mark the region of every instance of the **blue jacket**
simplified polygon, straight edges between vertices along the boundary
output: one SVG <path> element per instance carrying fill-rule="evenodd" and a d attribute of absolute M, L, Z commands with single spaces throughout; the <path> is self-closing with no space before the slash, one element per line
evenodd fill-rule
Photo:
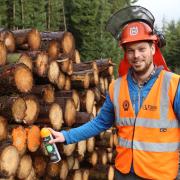
<path fill-rule="evenodd" d="M 83 140 L 96 135 L 103 131 L 104 131 L 111 127 L 114 123 L 115 117 L 114 112 L 114 108 L 113 104 L 110 99 L 109 95 L 107 93 L 106 99 L 103 105 L 99 114 L 93 119 L 87 123 L 77 128 L 74 128 L 68 131 L 62 131 L 63 134 L 65 138 L 67 144 L 78 142 L 78 141 Z M 127 77 L 130 96 L 136 115 L 137 114 L 141 106 L 143 101 L 149 92 L 151 88 L 156 80 L 159 74 L 162 69 L 161 68 L 157 68 L 155 74 L 151 76 L 150 80 L 146 83 L 140 88 L 137 84 L 132 78 L 131 73 L 131 71 L 129 71 Z M 177 118 L 180 122 L 180 109 L 179 111 L 180 105 L 180 83 L 179 83 L 174 102 L 174 111 L 177 116 Z"/>

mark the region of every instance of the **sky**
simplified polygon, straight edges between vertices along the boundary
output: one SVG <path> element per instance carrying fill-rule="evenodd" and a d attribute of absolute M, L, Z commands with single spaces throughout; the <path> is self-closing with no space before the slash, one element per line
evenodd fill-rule
<path fill-rule="evenodd" d="M 156 24 L 158 28 L 161 28 L 162 26 L 162 21 L 164 17 L 166 21 L 169 22 L 172 20 L 175 20 L 177 22 L 179 19 L 180 21 L 180 0 L 138 0 L 138 2 L 136 4 L 144 7 L 149 10 L 154 15 L 155 19 L 155 26 Z"/>

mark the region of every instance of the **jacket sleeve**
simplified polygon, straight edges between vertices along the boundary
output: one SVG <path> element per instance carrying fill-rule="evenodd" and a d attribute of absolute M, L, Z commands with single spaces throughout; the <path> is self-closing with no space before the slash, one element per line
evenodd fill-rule
<path fill-rule="evenodd" d="M 176 115 L 178 120 L 180 121 L 180 80 L 179 83 L 176 93 L 174 101 L 174 111 Z"/>
<path fill-rule="evenodd" d="M 63 134 L 65 138 L 66 142 L 64 143 L 69 144 L 70 144 L 78 142 L 94 136 L 100 133 L 101 132 L 106 130 L 112 126 L 114 121 L 115 116 L 114 113 L 114 108 L 109 96 L 108 94 L 106 97 L 106 99 L 102 107 L 101 108 L 100 113 L 95 118 L 81 126 L 77 128 L 72 128 L 71 130 L 67 131 L 61 131 Z"/>

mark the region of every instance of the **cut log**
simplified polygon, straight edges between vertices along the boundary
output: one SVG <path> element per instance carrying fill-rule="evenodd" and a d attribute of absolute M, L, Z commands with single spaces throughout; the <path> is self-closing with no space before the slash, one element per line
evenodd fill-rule
<path fill-rule="evenodd" d="M 55 61 L 51 61 L 49 65 L 48 74 L 48 78 L 50 82 L 56 84 L 56 83 L 58 80 L 59 75 L 60 71 L 58 63 Z"/>
<path fill-rule="evenodd" d="M 40 156 L 35 155 L 34 157 L 33 155 L 33 165 L 35 172 L 36 176 L 39 178 L 43 177 L 44 176 L 46 171 L 47 161 L 45 158 L 45 157 L 38 155 Z"/>
<path fill-rule="evenodd" d="M 17 62 L 20 63 L 22 63 L 25 64 L 32 72 L 33 68 L 33 63 L 31 57 L 27 54 L 21 54 Z"/>
<path fill-rule="evenodd" d="M 14 99 L 12 106 L 12 115 L 15 121 L 15 122 L 19 123 L 23 122 L 23 120 L 26 114 L 25 115 L 27 108 L 27 107 L 26 103 L 24 99 L 20 97 L 16 97 L 18 98 Z"/>
<path fill-rule="evenodd" d="M 1 77 L 0 86 L 0 92 L 6 94 L 9 92 L 15 92 L 15 89 L 23 93 L 27 93 L 31 91 L 33 84 L 33 76 L 31 71 L 28 67 L 23 64 L 13 64 L 11 65 L 7 65 L 0 68 L 0 79 Z"/>
<path fill-rule="evenodd" d="M 28 149 L 30 152 L 34 152 L 37 151 L 37 150 L 40 146 L 40 140 L 41 142 L 40 134 L 40 130 L 38 126 L 33 125 L 33 126 L 28 128 L 27 131 L 27 145 Z"/>
<path fill-rule="evenodd" d="M 107 59 L 101 59 L 95 60 L 99 71 L 99 73 L 107 71 L 105 72 L 108 72 L 109 75 L 112 75 L 113 74 L 112 69 L 111 67 L 109 71 L 109 67 L 114 66 L 115 65 L 110 58 Z"/>
<path fill-rule="evenodd" d="M 3 145 L 4 147 L 1 146 L 0 149 L 1 147 L 0 154 L 0 172 L 1 176 L 5 178 L 7 177 L 7 178 L 11 176 L 14 176 L 17 170 L 20 160 L 19 154 L 15 146 L 9 145 L 5 146 Z"/>
<path fill-rule="evenodd" d="M 63 122 L 64 124 L 63 115 L 63 111 L 60 104 L 54 103 L 51 104 L 41 103 L 40 108 L 40 112 L 38 118 L 35 123 L 36 123 L 42 126 L 44 124 L 48 124 L 48 126 L 50 126 L 54 129 L 58 131 L 59 130 L 61 129 Z"/>
<path fill-rule="evenodd" d="M 65 124 L 69 127 L 70 127 L 75 123 L 76 117 L 76 111 L 74 103 L 75 102 L 71 99 L 67 99 L 65 107 L 64 118 Z"/>
<path fill-rule="evenodd" d="M 93 110 L 93 106 L 95 102 L 95 95 L 93 91 L 89 89 L 90 90 L 84 91 L 83 90 L 80 94 L 80 98 L 81 102 L 79 103 L 81 103 L 80 108 L 81 106 L 81 111 L 86 111 L 90 114 L 91 114 Z"/>
<path fill-rule="evenodd" d="M 56 60 L 58 57 L 60 51 L 60 47 L 58 42 L 54 40 L 50 41 L 48 48 L 48 55 L 51 61 L 52 60 Z"/>
<path fill-rule="evenodd" d="M 25 117 L 23 118 L 23 122 L 28 125 L 31 125 L 36 121 L 39 114 L 40 109 L 39 102 L 36 97 L 32 95 L 27 95 L 29 96 L 25 96 L 24 98 L 26 105 L 27 108 L 25 113 Z"/>
<path fill-rule="evenodd" d="M 75 142 L 74 144 L 63 145 L 63 154 L 67 156 L 73 155 L 72 154 L 75 150 L 76 146 Z"/>
<path fill-rule="evenodd" d="M 26 153 L 27 145 L 27 141 L 26 143 L 27 138 L 26 131 L 23 126 L 18 126 L 14 128 L 13 127 L 12 134 L 12 144 L 16 147 L 18 151 L 20 156 L 24 155 L 25 151 Z"/>
<path fill-rule="evenodd" d="M 88 167 L 92 167 L 93 165 L 93 167 L 97 165 L 98 161 L 98 157 L 99 159 L 98 154 L 96 151 L 92 151 L 94 152 L 87 153 L 82 162 L 83 165 Z"/>
<path fill-rule="evenodd" d="M 52 126 L 53 129 L 57 130 L 57 131 L 61 129 L 63 122 L 64 124 L 63 115 L 63 111 L 60 105 L 56 103 L 53 103 L 51 106 L 50 110 L 49 111 L 49 116 L 50 122 Z"/>
<path fill-rule="evenodd" d="M 92 138 L 88 138 L 87 141 L 87 151 L 90 153 L 94 151 L 95 145 L 95 137 L 90 137 Z"/>
<path fill-rule="evenodd" d="M 35 171 L 33 166 L 30 173 L 28 176 L 28 177 L 25 178 L 25 180 L 38 180 L 38 178 L 36 176 Z"/>
<path fill-rule="evenodd" d="M 38 76 L 42 77 L 46 77 L 47 75 L 48 70 L 49 66 L 48 56 L 46 52 L 42 52 L 38 54 L 35 61 L 35 72 L 36 72 Z"/>
<path fill-rule="evenodd" d="M 67 155 L 66 160 L 68 164 L 68 168 L 69 170 L 73 168 L 75 161 L 75 159 L 73 155 L 69 156 L 68 157 Z"/>
<path fill-rule="evenodd" d="M 80 165 L 79 158 L 76 157 L 74 163 L 73 168 L 71 169 L 75 170 L 80 169 Z"/>
<path fill-rule="evenodd" d="M 115 175 L 115 171 L 113 166 L 112 165 L 108 165 L 106 166 L 100 166 L 96 168 L 92 169 L 90 169 L 89 178 L 90 179 L 97 180 L 101 179 L 102 180 L 113 180 Z"/>
<path fill-rule="evenodd" d="M 67 179 L 68 171 L 69 173 L 68 164 L 66 160 L 61 160 L 59 166 L 60 164 L 60 169 L 59 167 L 60 171 L 59 174 L 59 178 L 64 180 Z"/>
<path fill-rule="evenodd" d="M 71 80 L 72 88 L 79 89 L 83 88 L 84 89 L 88 89 L 90 84 L 90 81 L 89 72 L 85 71 L 78 71 L 80 72 L 73 73 L 71 76 Z"/>
<path fill-rule="evenodd" d="M 73 65 L 73 72 L 76 72 L 88 70 L 92 70 L 97 71 L 98 69 L 97 65 L 95 61 L 86 61 L 88 62 L 83 62 L 75 64 L 74 62 Z"/>
<path fill-rule="evenodd" d="M 22 118 L 24 118 L 25 114 L 26 106 L 25 102 L 22 98 L 19 98 L 18 95 L 14 96 L 16 95 L 12 95 L 10 96 L 1 96 L 0 99 L 0 114 L 7 118 L 9 122 L 13 121 L 13 117 L 14 118 L 16 122 L 23 122 L 21 121 L 23 120 L 19 121 L 20 116 Z M 21 99 L 22 99 L 22 103 L 21 100 Z"/>
<path fill-rule="evenodd" d="M 112 149 L 113 145 L 113 136 L 112 132 L 108 132 L 104 131 L 106 132 L 102 132 L 99 137 L 96 137 L 96 146 L 97 146 L 100 147 L 98 146 L 105 147 L 111 147 Z"/>
<path fill-rule="evenodd" d="M 66 81 L 66 76 L 65 78 L 64 72 L 63 74 L 60 70 L 59 72 L 59 75 L 56 83 L 57 87 L 61 90 L 64 89 Z"/>
<path fill-rule="evenodd" d="M 3 42 L 0 42 L 0 66 L 2 66 L 6 64 L 7 58 L 7 49 Z"/>
<path fill-rule="evenodd" d="M 32 161 L 31 156 L 26 154 L 27 155 L 23 155 L 20 160 L 19 166 L 18 167 L 16 176 L 20 179 L 23 179 L 28 177 L 31 171 L 32 167 Z"/>
<path fill-rule="evenodd" d="M 65 81 L 64 90 L 68 90 L 66 91 L 71 90 L 71 78 L 68 76 L 66 76 Z"/>
<path fill-rule="evenodd" d="M 103 165 L 107 165 L 108 160 L 108 156 L 106 150 L 104 149 L 99 149 L 97 150 L 98 156 L 98 164 Z"/>
<path fill-rule="evenodd" d="M 8 124 L 7 119 L 2 116 L 0 116 L 0 141 L 7 139 L 7 133 L 8 135 L 7 131 L 8 133 L 7 127 L 8 129 Z"/>
<path fill-rule="evenodd" d="M 79 170 L 70 170 L 68 174 L 67 179 L 78 180 L 83 180 L 82 177 L 83 179 L 82 172 L 82 171 L 78 169 Z"/>
<path fill-rule="evenodd" d="M 38 50 L 40 48 L 41 42 L 41 36 L 38 30 L 36 29 L 32 29 L 28 34 L 27 39 L 30 51 L 31 50 Z"/>
<path fill-rule="evenodd" d="M 81 63 L 80 54 L 78 50 L 76 48 L 72 59 L 73 61 L 74 62 L 78 64 L 79 63 Z"/>
<path fill-rule="evenodd" d="M 50 176 L 52 178 L 58 177 L 59 175 L 60 168 L 59 163 L 48 163 L 47 168 L 47 172 L 48 176 Z"/>
<path fill-rule="evenodd" d="M 86 112 L 76 112 L 76 119 L 75 123 L 78 124 L 83 124 L 89 121 L 95 117 L 93 115 Z"/>
<path fill-rule="evenodd" d="M 89 173 L 90 173 L 89 169 L 81 169 L 82 173 L 82 179 L 85 180 L 89 180 Z"/>
<path fill-rule="evenodd" d="M 34 50 L 38 50 L 40 48 L 41 42 L 41 36 L 37 29 L 24 29 L 22 30 L 17 30 L 13 31 L 13 32 L 15 39 L 16 45 L 18 49 L 23 49 L 24 45 L 24 44 L 28 44 L 27 47 L 27 49 Z"/>
<path fill-rule="evenodd" d="M 75 49 L 75 41 L 73 35 L 69 32 L 65 32 L 61 40 L 61 48 L 63 53 L 65 54 L 69 54 L 71 57 L 74 53 Z"/>
<path fill-rule="evenodd" d="M 75 49 L 75 44 L 73 35 L 69 32 L 62 32 L 58 31 L 60 32 L 41 32 L 42 41 L 50 41 L 54 40 L 59 42 L 60 44 L 60 46 L 62 53 L 67 54 L 68 54 L 72 55 Z"/>
<path fill-rule="evenodd" d="M 34 94 L 39 98 L 43 99 L 44 102 L 49 103 L 53 103 L 55 100 L 55 91 L 54 87 L 50 84 L 45 84 L 47 85 L 37 85 L 32 88 L 32 93 Z"/>
<path fill-rule="evenodd" d="M 5 45 L 7 49 L 8 52 L 14 52 L 15 50 L 15 39 L 13 33 L 10 31 L 9 31 L 3 30 L 5 31 L 1 31 L 0 34 L 0 41 L 2 41 Z"/>
<path fill-rule="evenodd" d="M 86 152 L 86 140 L 83 140 L 78 142 L 76 147 L 77 149 L 78 154 L 83 157 L 84 157 L 84 156 Z"/>

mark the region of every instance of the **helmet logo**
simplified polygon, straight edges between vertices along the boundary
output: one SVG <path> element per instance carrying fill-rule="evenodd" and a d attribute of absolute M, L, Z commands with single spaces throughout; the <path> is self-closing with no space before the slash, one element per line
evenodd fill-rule
<path fill-rule="evenodd" d="M 137 35 L 138 33 L 138 27 L 136 26 L 134 26 L 130 28 L 130 35 L 133 36 Z"/>

